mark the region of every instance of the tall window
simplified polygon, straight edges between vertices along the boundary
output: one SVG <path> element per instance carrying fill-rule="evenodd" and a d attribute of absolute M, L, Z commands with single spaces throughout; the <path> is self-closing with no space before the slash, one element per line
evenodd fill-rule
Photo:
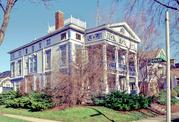
<path fill-rule="evenodd" d="M 67 39 L 66 38 L 66 33 L 62 33 L 61 36 L 61 40 Z"/>
<path fill-rule="evenodd" d="M 29 59 L 27 59 L 25 63 L 26 73 L 27 74 L 29 74 Z"/>
<path fill-rule="evenodd" d="M 29 59 L 30 63 L 30 73 L 33 73 L 33 58 L 31 58 Z"/>
<path fill-rule="evenodd" d="M 60 48 L 60 66 L 65 66 L 67 63 L 67 50 L 66 52 L 67 48 L 67 45 L 61 45 Z"/>
<path fill-rule="evenodd" d="M 11 76 L 14 77 L 15 75 L 15 63 L 13 61 L 11 64 Z"/>
<path fill-rule="evenodd" d="M 46 53 L 46 58 L 45 69 L 47 69 L 47 70 L 51 68 L 51 50 L 47 50 Z"/>
<path fill-rule="evenodd" d="M 33 72 L 35 72 L 36 74 L 37 70 L 37 57 L 36 54 L 33 58 Z"/>
<path fill-rule="evenodd" d="M 18 75 L 20 76 L 22 73 L 22 61 L 20 60 L 19 59 L 17 65 L 18 63 L 17 67 L 18 65 Z"/>
<path fill-rule="evenodd" d="M 77 33 L 76 34 L 76 38 L 77 40 L 81 40 L 81 35 Z"/>
<path fill-rule="evenodd" d="M 37 71 L 37 57 L 38 56 L 34 55 L 29 59 L 30 63 L 30 73 L 36 73 Z"/>

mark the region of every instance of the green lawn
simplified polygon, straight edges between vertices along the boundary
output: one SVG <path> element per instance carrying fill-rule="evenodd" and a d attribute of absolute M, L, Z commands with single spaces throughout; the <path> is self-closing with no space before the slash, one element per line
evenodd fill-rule
<path fill-rule="evenodd" d="M 8 117 L 7 117 L 0 115 L 0 122 L 27 122 L 27 121 L 16 119 Z"/>
<path fill-rule="evenodd" d="M 6 108 L 2 106 L 0 106 L 0 112 L 12 114 L 16 114 L 25 116 L 29 116 L 34 117 L 47 119 L 63 121 L 64 122 L 125 122 L 141 119 L 147 116 L 142 113 L 138 112 L 128 112 L 124 114 L 124 113 L 116 111 L 103 107 L 80 106 L 70 108 L 63 110 L 55 111 L 54 109 L 53 111 L 51 110 L 40 112 L 30 112 L 27 110 L 22 109 L 18 109 Z"/>

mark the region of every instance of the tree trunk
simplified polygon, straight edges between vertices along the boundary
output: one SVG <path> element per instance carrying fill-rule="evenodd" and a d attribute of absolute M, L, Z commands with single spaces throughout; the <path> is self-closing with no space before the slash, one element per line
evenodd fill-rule
<path fill-rule="evenodd" d="M 2 44 L 5 36 L 5 32 L 6 32 L 9 21 L 11 11 L 14 4 L 14 1 L 12 0 L 8 0 L 7 3 L 4 13 L 2 24 L 0 30 L 0 46 Z"/>

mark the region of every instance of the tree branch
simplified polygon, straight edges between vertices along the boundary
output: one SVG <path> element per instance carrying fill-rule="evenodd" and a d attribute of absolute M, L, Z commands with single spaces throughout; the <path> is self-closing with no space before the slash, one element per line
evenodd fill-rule
<path fill-rule="evenodd" d="M 15 4 L 18 0 L 14 0 L 13 5 L 14 7 Z"/>
<path fill-rule="evenodd" d="M 175 0 L 178 5 L 179 5 L 179 0 Z"/>
<path fill-rule="evenodd" d="M 3 11 L 3 13 L 5 13 L 5 9 L 0 1 L 0 7 Z"/>
<path fill-rule="evenodd" d="M 179 9 L 175 7 L 171 6 L 161 2 L 162 1 L 156 0 L 153 1 L 167 8 L 174 10 L 179 11 Z M 179 2 L 178 0 L 177 1 Z"/>

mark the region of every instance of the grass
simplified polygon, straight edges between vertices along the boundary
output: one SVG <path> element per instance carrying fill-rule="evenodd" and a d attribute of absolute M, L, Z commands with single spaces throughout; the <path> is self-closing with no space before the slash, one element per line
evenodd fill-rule
<path fill-rule="evenodd" d="M 27 122 L 27 121 L 16 119 L 8 117 L 2 116 L 0 114 L 0 122 Z"/>
<path fill-rule="evenodd" d="M 23 109 L 19 109 L 5 108 L 4 106 L 0 106 L 0 112 L 5 113 L 20 115 L 34 117 L 46 119 L 56 120 L 66 122 L 125 122 L 137 120 L 141 119 L 146 117 L 146 115 L 140 112 L 135 111 L 131 112 L 126 112 L 126 113 L 115 111 L 114 110 L 103 107 L 85 106 L 79 106 L 73 107 L 63 110 L 51 110 L 39 112 L 30 112 L 27 110 Z"/>

